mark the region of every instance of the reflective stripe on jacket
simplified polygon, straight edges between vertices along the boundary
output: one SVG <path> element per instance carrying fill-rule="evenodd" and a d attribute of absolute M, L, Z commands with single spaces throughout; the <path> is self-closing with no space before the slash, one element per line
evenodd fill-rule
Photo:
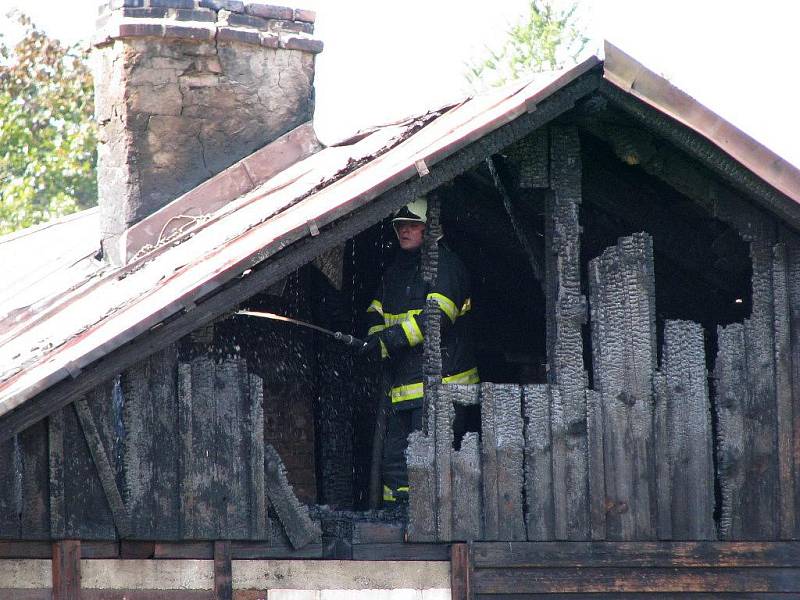
<path fill-rule="evenodd" d="M 442 312 L 441 322 L 442 370 L 444 383 L 476 383 L 480 381 L 473 353 L 470 331 L 471 304 L 469 276 L 461 260 L 440 241 L 438 270 L 436 286 L 429 290 L 422 278 L 420 252 L 398 251 L 397 257 L 384 273 L 378 290 L 367 310 L 368 334 L 373 334 L 396 325 L 402 328 L 406 342 L 403 348 L 392 353 L 381 342 L 381 355 L 388 363 L 391 373 L 391 401 L 398 408 L 415 408 L 421 405 L 424 326 L 422 312 L 427 299 L 434 300 Z"/>

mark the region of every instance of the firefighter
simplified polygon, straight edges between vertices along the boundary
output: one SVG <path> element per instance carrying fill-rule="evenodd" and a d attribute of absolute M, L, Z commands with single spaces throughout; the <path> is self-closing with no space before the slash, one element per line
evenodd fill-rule
<path fill-rule="evenodd" d="M 437 282 L 431 290 L 424 281 L 421 272 L 421 252 L 427 217 L 427 199 L 422 196 L 395 212 L 392 222 L 400 248 L 393 262 L 383 274 L 379 288 L 367 310 L 368 334 L 363 352 L 379 352 L 389 371 L 390 389 L 387 400 L 390 404 L 382 461 L 383 498 L 385 502 L 408 501 L 408 481 L 405 453 L 409 433 L 422 428 L 423 366 L 423 342 L 425 330 L 422 314 L 427 298 L 435 300 L 441 311 L 441 343 L 443 383 L 475 384 L 480 381 L 473 354 L 469 326 L 471 305 L 469 276 L 461 260 L 439 239 L 438 246 L 439 256 Z"/>

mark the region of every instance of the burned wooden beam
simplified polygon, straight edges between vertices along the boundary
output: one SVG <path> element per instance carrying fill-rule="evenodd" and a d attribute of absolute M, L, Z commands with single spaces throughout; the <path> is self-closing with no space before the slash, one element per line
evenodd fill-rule
<path fill-rule="evenodd" d="M 117 485 L 115 473 L 108 458 L 91 411 L 86 399 L 79 399 L 74 404 L 76 413 L 79 421 L 101 483 L 117 529 L 120 537 L 128 537 L 131 533 L 131 527 L 130 516 L 122 498 L 122 495 Z"/>
<path fill-rule="evenodd" d="M 592 345 L 595 389 L 602 394 L 605 483 L 607 502 L 606 526 L 608 539 L 616 540 L 654 539 L 656 535 L 655 510 L 655 467 L 652 451 L 653 395 L 652 380 L 656 365 L 655 291 L 652 240 L 647 234 L 640 233 L 618 239 L 618 244 L 589 262 L 592 317 Z"/>
<path fill-rule="evenodd" d="M 525 424 L 525 449 L 524 472 L 526 508 L 526 527 L 528 540 L 543 541 L 555 539 L 554 532 L 554 525 L 552 471 L 552 448 L 550 426 L 551 394 L 559 394 L 558 388 L 542 385 L 525 385 L 523 389 Z"/>
<path fill-rule="evenodd" d="M 517 239 L 527 257 L 535 278 L 540 282 L 544 282 L 544 270 L 542 253 L 538 249 L 529 228 L 522 222 L 512 201 L 511 193 L 502 175 L 492 157 L 488 157 L 485 162 L 492 177 L 496 190 L 500 195 Z"/>
<path fill-rule="evenodd" d="M 581 284 L 579 207 L 581 203 L 581 177 L 580 144 L 577 129 L 570 127 L 550 127 L 551 157 L 551 192 L 547 201 L 545 221 L 545 287 L 547 326 L 548 383 L 559 388 L 560 406 L 551 408 L 554 503 L 554 525 L 556 539 L 586 539 L 589 535 L 589 519 L 585 390 L 586 378 L 583 356 L 582 326 L 587 322 L 586 303 Z"/>
<path fill-rule="evenodd" d="M 318 524 L 311 520 L 306 507 L 302 506 L 293 492 L 286 477 L 285 468 L 278 454 L 271 445 L 265 445 L 265 481 L 268 497 L 277 514 L 289 540 L 295 549 L 299 549 L 309 544 L 321 542 L 321 531 Z"/>
<path fill-rule="evenodd" d="M 659 539 L 698 540 L 711 540 L 716 538 L 714 515 L 714 475 L 711 416 L 706 367 L 703 330 L 700 325 L 687 321 L 667 321 L 665 325 L 662 367 L 658 377 L 664 379 L 660 394 L 657 423 L 663 423 L 662 427 L 655 427 L 655 455 L 659 460 L 658 469 L 666 468 L 667 475 L 657 480 Z M 668 532 L 662 521 L 669 518 Z"/>

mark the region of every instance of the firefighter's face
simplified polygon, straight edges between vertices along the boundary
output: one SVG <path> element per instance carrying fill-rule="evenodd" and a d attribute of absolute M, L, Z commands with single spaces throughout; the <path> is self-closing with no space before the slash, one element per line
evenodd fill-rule
<path fill-rule="evenodd" d="M 408 221 L 397 221 L 394 225 L 395 230 L 400 246 L 403 250 L 410 251 L 418 249 L 422 245 L 425 228 L 425 224 L 420 222 Z"/>

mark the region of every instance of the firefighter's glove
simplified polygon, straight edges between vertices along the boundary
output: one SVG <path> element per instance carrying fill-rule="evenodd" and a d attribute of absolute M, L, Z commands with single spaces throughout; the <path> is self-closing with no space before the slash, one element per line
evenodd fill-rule
<path fill-rule="evenodd" d="M 377 334 L 373 334 L 366 337 L 362 346 L 362 347 L 358 349 L 358 354 L 368 356 L 374 354 L 380 346 L 380 340 Z"/>
<path fill-rule="evenodd" d="M 381 341 L 390 355 L 408 347 L 407 339 L 401 325 L 393 325 L 366 338 L 364 346 L 360 350 L 360 354 L 370 354 L 378 348 L 380 348 Z"/>

